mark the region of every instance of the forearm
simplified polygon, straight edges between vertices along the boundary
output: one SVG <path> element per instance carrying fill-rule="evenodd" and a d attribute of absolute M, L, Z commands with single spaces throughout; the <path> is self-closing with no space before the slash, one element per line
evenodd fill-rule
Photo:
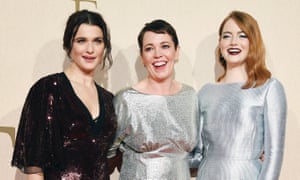
<path fill-rule="evenodd" d="M 44 178 L 43 173 L 36 173 L 34 174 L 28 174 L 27 176 L 27 180 L 44 180 Z"/>

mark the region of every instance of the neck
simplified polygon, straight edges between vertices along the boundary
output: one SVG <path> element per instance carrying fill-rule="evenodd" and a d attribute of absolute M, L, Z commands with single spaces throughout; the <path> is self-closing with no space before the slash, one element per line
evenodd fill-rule
<path fill-rule="evenodd" d="M 222 80 L 222 82 L 227 83 L 244 82 L 246 82 L 248 78 L 247 72 L 246 72 L 245 68 L 241 67 L 232 67 L 234 68 L 229 68 L 227 69 L 225 77 Z"/>
<path fill-rule="evenodd" d="M 89 86 L 94 85 L 94 78 L 92 73 L 85 73 L 76 69 L 76 68 L 69 67 L 64 71 L 67 76 L 70 80 L 71 81 L 82 85 Z"/>

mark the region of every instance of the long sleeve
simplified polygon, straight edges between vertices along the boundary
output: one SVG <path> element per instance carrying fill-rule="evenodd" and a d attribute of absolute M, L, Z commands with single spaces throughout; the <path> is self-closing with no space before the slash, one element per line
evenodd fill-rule
<path fill-rule="evenodd" d="M 117 117 L 118 126 L 114 142 L 112 146 L 109 150 L 107 158 L 111 158 L 117 155 L 117 151 L 121 144 L 123 140 L 126 136 L 127 135 L 125 131 L 126 125 L 125 125 L 127 121 L 128 118 L 126 118 L 128 113 L 126 103 L 122 95 L 120 94 L 119 94 L 114 97 L 113 102 L 115 110 Z"/>
<path fill-rule="evenodd" d="M 264 146 L 265 156 L 261 173 L 258 180 L 276 180 L 279 178 L 283 157 L 284 146 L 285 136 L 285 130 L 287 109 L 285 93 L 283 88 L 279 81 L 273 81 L 270 85 L 268 92 L 267 92 L 264 110 Z"/>
<path fill-rule="evenodd" d="M 198 140 L 198 142 L 196 146 L 193 151 L 189 153 L 189 155 L 188 159 L 190 168 L 198 168 L 199 165 L 201 161 L 202 157 L 202 148 L 201 137 L 199 137 Z"/>
<path fill-rule="evenodd" d="M 199 165 L 201 161 L 203 156 L 202 157 L 203 149 L 202 133 L 203 121 L 203 116 L 201 113 L 200 99 L 198 96 L 197 111 L 196 117 L 197 123 L 197 143 L 194 149 L 189 153 L 188 160 L 190 168 L 198 168 Z"/>

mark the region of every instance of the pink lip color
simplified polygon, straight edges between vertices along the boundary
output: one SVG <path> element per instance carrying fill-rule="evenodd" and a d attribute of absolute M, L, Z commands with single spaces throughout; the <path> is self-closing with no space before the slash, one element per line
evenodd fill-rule
<path fill-rule="evenodd" d="M 160 71 L 164 70 L 166 68 L 167 62 L 166 64 L 159 66 L 154 66 L 154 65 L 152 66 L 156 69 L 154 70 Z"/>
<path fill-rule="evenodd" d="M 83 59 L 87 62 L 94 62 L 95 58 L 96 57 L 93 57 L 83 56 Z"/>

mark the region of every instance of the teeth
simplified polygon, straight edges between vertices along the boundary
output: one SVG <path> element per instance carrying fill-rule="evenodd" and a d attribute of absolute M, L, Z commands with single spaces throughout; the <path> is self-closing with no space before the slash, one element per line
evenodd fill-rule
<path fill-rule="evenodd" d="M 164 62 L 160 61 L 162 62 L 156 62 L 152 64 L 155 66 L 162 66 L 166 64 L 166 62 Z"/>
<path fill-rule="evenodd" d="M 228 52 L 233 53 L 237 53 L 241 51 L 240 49 L 229 49 Z"/>

